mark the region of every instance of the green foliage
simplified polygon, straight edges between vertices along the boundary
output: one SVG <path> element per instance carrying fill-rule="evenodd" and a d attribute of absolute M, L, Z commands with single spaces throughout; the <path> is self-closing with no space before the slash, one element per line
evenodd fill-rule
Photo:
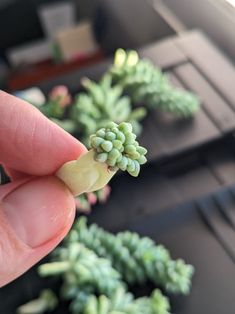
<path fill-rule="evenodd" d="M 38 107 L 39 110 L 46 116 L 51 119 L 55 119 L 56 122 L 57 120 L 62 118 L 64 114 L 65 108 L 61 107 L 57 101 L 55 100 L 48 100 L 48 102 L 43 105 L 39 106 Z"/>
<path fill-rule="evenodd" d="M 124 283 L 120 279 L 120 274 L 112 267 L 110 262 L 106 259 L 98 257 L 94 252 L 88 249 L 81 244 L 77 243 L 71 243 L 70 245 L 56 249 L 54 259 L 54 261 L 39 266 L 39 274 L 44 277 L 45 276 L 63 275 L 63 286 L 62 290 L 64 296 L 72 296 L 72 290 L 76 292 L 84 288 L 89 288 L 93 293 L 98 292 L 106 295 L 110 295 L 119 287 L 123 287 Z"/>
<path fill-rule="evenodd" d="M 71 103 L 71 96 L 67 87 L 63 85 L 58 85 L 53 88 L 49 94 L 47 103 L 37 108 L 45 115 L 49 118 L 60 119 L 64 118 L 65 111 L 66 107 L 70 105 Z"/>
<path fill-rule="evenodd" d="M 146 60 L 140 60 L 136 51 L 132 51 L 126 52 L 122 49 L 118 49 L 115 54 L 114 63 L 110 70 L 111 75 L 114 83 L 122 87 L 125 92 L 130 96 L 132 103 L 145 104 L 150 108 L 159 108 L 164 111 L 170 112 L 181 117 L 191 117 L 199 108 L 199 102 L 196 96 L 189 92 L 173 87 L 168 80 L 166 75 L 162 73 L 160 69 L 156 68 L 152 63 Z"/>
<path fill-rule="evenodd" d="M 103 295 L 97 297 L 93 295 L 88 298 L 87 303 L 85 307 L 84 314 L 146 314 L 168 314 L 170 308 L 169 303 L 167 298 L 163 296 L 159 290 L 155 290 L 150 297 L 143 297 L 138 299 L 134 299 L 132 294 L 126 292 L 120 287 L 111 298 L 109 298 Z"/>
<path fill-rule="evenodd" d="M 120 232 L 115 236 L 94 224 L 87 226 L 85 217 L 81 217 L 66 238 L 62 245 L 53 252 L 50 263 L 43 264 L 39 268 L 39 275 L 44 276 L 60 276 L 62 280 L 61 298 L 70 301 L 69 312 L 76 314 L 169 314 L 170 306 L 168 299 L 156 288 L 149 297 L 142 297 L 135 299 L 133 295 L 126 290 L 126 284 L 121 280 L 124 279 L 128 284 L 143 283 L 151 279 L 157 286 L 161 286 L 170 292 L 179 293 L 188 293 L 193 269 L 192 265 L 187 265 L 181 260 L 174 261 L 170 257 L 169 253 L 163 246 L 155 244 L 151 239 L 146 237 L 140 238 L 136 233 L 126 232 Z M 46 294 L 41 294 L 39 298 L 20 307 L 18 314 L 29 314 L 26 310 L 21 309 L 30 309 L 30 314 L 41 314 L 54 308 L 58 302 L 51 291 Z"/>
<path fill-rule="evenodd" d="M 150 297 L 142 297 L 135 300 L 133 295 L 125 290 L 122 286 L 115 290 L 113 294 L 109 296 L 102 294 L 97 296 L 88 289 L 79 290 L 77 289 L 72 292 L 72 301 L 70 305 L 70 312 L 77 314 L 169 314 L 170 306 L 168 299 L 157 289 L 153 291 Z M 54 310 L 57 304 L 57 299 L 52 291 L 47 289 L 48 290 L 43 290 L 38 299 L 33 300 L 18 308 L 17 313 L 20 314 L 40 314 Z M 47 295 L 46 299 L 44 295 Z"/>
<path fill-rule="evenodd" d="M 61 292 L 62 299 L 71 300 L 70 311 L 75 314 L 83 313 L 102 314 L 108 313 L 115 314 L 115 311 L 125 314 L 136 314 L 140 313 L 151 314 L 168 314 L 169 306 L 168 299 L 162 295 L 160 291 L 155 290 L 150 298 L 144 297 L 135 300 L 132 294 L 126 292 L 125 285 L 121 280 L 120 275 L 111 265 L 109 260 L 99 257 L 92 251 L 78 243 L 69 241 L 63 246 L 55 250 L 52 262 L 44 264 L 39 267 L 39 274 L 42 276 L 53 276 L 62 275 L 63 281 Z M 31 314 L 36 314 L 36 308 L 31 306 Z M 49 309 L 49 306 L 45 306 L 45 309 Z M 101 295 L 97 298 L 95 294 Z"/>
<path fill-rule="evenodd" d="M 47 312 L 52 311 L 57 307 L 58 301 L 58 300 L 54 292 L 48 289 L 43 289 L 45 290 L 42 290 L 38 298 L 27 303 L 27 304 L 20 306 L 17 310 L 17 314 L 41 314 Z"/>
<path fill-rule="evenodd" d="M 179 293 L 188 294 L 191 286 L 191 278 L 194 271 L 192 266 L 185 264 L 183 260 L 172 260 L 168 251 L 161 245 L 156 245 L 151 239 L 146 237 L 140 238 L 138 234 L 129 232 L 119 232 L 116 236 L 106 231 L 94 224 L 88 227 L 85 218 L 81 217 L 77 222 L 67 238 L 68 243 L 72 243 L 78 241 L 82 243 L 87 247 L 94 251 L 99 256 L 104 257 L 110 260 L 114 268 L 117 269 L 125 281 L 130 284 L 139 283 L 144 283 L 147 279 L 153 281 L 156 285 L 160 285 L 169 292 L 174 293 Z"/>
<path fill-rule="evenodd" d="M 96 151 L 95 159 L 96 161 L 106 163 L 112 171 L 116 171 L 119 169 L 126 171 L 133 176 L 138 176 L 140 169 L 140 165 L 144 164 L 147 160 L 145 156 L 147 150 L 143 147 L 139 146 L 139 144 L 136 140 L 136 135 L 132 131 L 132 125 L 129 123 L 123 122 L 118 125 L 113 122 L 109 122 L 106 127 L 98 130 L 95 134 L 90 137 L 90 144 L 92 148 Z"/>
<path fill-rule="evenodd" d="M 94 133 L 100 128 L 105 126 L 108 122 L 113 121 L 117 123 L 125 122 L 129 122 L 133 125 L 135 134 L 140 134 L 141 130 L 141 126 L 139 122 L 141 120 L 145 117 L 146 111 L 143 107 L 136 109 L 132 109 L 129 97 L 123 95 L 123 91 L 121 86 L 111 86 L 111 79 L 109 75 L 105 75 L 98 84 L 88 79 L 83 79 L 82 84 L 85 89 L 85 92 L 81 92 L 75 97 L 75 101 L 72 107 L 70 117 L 77 125 L 78 131 L 81 133 L 83 141 L 87 144 L 89 139 L 89 136 Z"/>

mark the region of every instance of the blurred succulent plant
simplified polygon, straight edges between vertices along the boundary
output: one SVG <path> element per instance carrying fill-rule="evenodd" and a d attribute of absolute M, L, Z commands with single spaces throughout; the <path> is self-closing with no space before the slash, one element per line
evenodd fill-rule
<path fill-rule="evenodd" d="M 122 49 L 117 49 L 114 59 L 114 63 L 109 72 L 112 77 L 113 83 L 122 87 L 125 92 L 131 99 L 131 103 L 145 104 L 150 108 L 159 108 L 164 111 L 169 112 L 181 117 L 189 117 L 194 115 L 199 108 L 199 100 L 194 94 L 172 86 L 166 76 L 155 66 L 149 61 L 140 59 L 136 51 L 132 51 L 126 52 Z"/>
<path fill-rule="evenodd" d="M 98 257 L 94 252 L 79 243 L 70 243 L 70 245 L 58 248 L 54 256 L 54 261 L 39 266 L 39 273 L 42 277 L 60 275 L 63 277 L 63 296 L 71 296 L 71 287 L 75 288 L 78 291 L 83 288 L 87 289 L 88 287 L 93 290 L 93 293 L 97 292 L 101 294 L 110 295 L 119 287 L 123 287 L 125 286 L 121 279 L 120 275 L 111 265 L 110 261 L 106 259 Z"/>
<path fill-rule="evenodd" d="M 87 303 L 84 310 L 84 314 L 131 314 L 169 314 L 170 307 L 168 299 L 162 295 L 162 294 L 158 289 L 154 290 L 150 297 L 145 297 L 134 299 L 132 293 L 127 293 L 120 287 L 111 298 L 103 295 L 97 297 L 93 295 L 88 298 Z"/>
<path fill-rule="evenodd" d="M 147 111 L 144 106 L 133 109 L 133 103 L 143 104 L 150 108 L 159 108 L 164 111 L 170 112 L 177 116 L 184 117 L 191 117 L 199 108 L 199 102 L 197 98 L 194 94 L 172 86 L 166 76 L 150 62 L 146 60 L 140 60 L 136 51 L 132 51 L 126 52 L 122 49 L 118 49 L 115 55 L 114 62 L 109 71 L 105 73 L 102 79 L 97 83 L 86 78 L 81 81 L 85 91 L 77 94 L 73 102 L 70 94 L 66 86 L 60 85 L 53 88 L 49 94 L 47 102 L 42 106 L 37 106 L 45 115 L 67 131 L 71 133 L 76 133 L 87 146 L 89 140 L 89 136 L 94 133 L 100 128 L 105 126 L 109 121 L 113 121 L 117 123 L 128 122 L 132 124 L 135 134 L 140 135 L 142 127 L 140 121 L 146 116 Z M 65 110 L 70 104 L 69 117 L 65 118 Z"/>
<path fill-rule="evenodd" d="M 76 289 L 72 291 L 72 301 L 69 307 L 71 313 L 78 314 L 169 314 L 170 305 L 167 297 L 163 296 L 160 290 L 156 289 L 153 291 L 150 297 L 142 297 L 135 300 L 133 295 L 125 290 L 123 287 L 118 287 L 111 296 L 109 296 L 102 294 L 97 296 L 88 289 L 80 290 Z M 51 311 L 55 309 L 56 304 L 52 304 L 52 300 L 47 299 L 43 296 L 44 290 L 38 298 L 27 303 L 18 308 L 17 314 L 40 314 Z M 47 289 L 47 294 L 53 296 L 53 301 L 55 298 L 54 293 Z"/>
<path fill-rule="evenodd" d="M 135 299 L 133 295 L 126 290 L 126 284 L 143 283 L 148 279 L 153 281 L 157 286 L 161 286 L 169 292 L 185 294 L 189 292 L 193 267 L 185 264 L 182 260 L 173 261 L 168 252 L 163 246 L 155 244 L 151 239 L 146 237 L 140 238 L 138 234 L 129 232 L 120 232 L 116 236 L 93 224 L 88 227 L 85 218 L 81 217 L 77 221 L 72 230 L 63 242 L 62 246 L 57 248 L 51 255 L 51 262 L 39 266 L 39 275 L 44 276 L 58 276 L 62 277 L 61 298 L 70 302 L 69 311 L 74 314 L 169 314 L 170 308 L 168 299 L 156 288 L 149 297 L 143 297 Z M 32 301 L 20 307 L 18 314 L 28 314 L 27 310 L 30 309 L 30 314 L 41 314 L 54 308 L 57 303 L 56 298 L 53 293 L 48 291 L 45 295 L 41 294 L 38 299 Z"/>
<path fill-rule="evenodd" d="M 121 86 L 111 86 L 111 77 L 108 75 L 104 75 L 99 84 L 86 78 L 82 80 L 82 84 L 86 92 L 82 92 L 75 96 L 75 100 L 71 110 L 70 118 L 75 122 L 85 144 L 88 144 L 89 136 L 94 133 L 100 128 L 105 126 L 108 122 L 113 121 L 117 123 L 126 122 L 130 122 L 134 128 L 134 132 L 138 135 L 141 131 L 141 125 L 139 122 L 146 116 L 146 109 L 142 107 L 136 109 L 132 109 L 129 97 L 123 95 L 123 91 Z"/>
<path fill-rule="evenodd" d="M 53 102 L 53 101 L 58 103 L 58 105 L 62 108 L 64 108 L 70 105 L 72 100 L 72 98 L 67 87 L 63 85 L 57 85 L 59 86 L 55 86 L 51 91 L 49 95 L 49 100 Z"/>
<path fill-rule="evenodd" d="M 183 260 L 172 260 L 168 251 L 161 245 L 156 245 L 150 238 L 146 237 L 140 238 L 138 234 L 129 232 L 120 232 L 115 236 L 94 224 L 88 227 L 86 221 L 85 217 L 81 217 L 76 223 L 67 238 L 68 243 L 78 242 L 82 243 L 87 247 L 94 251 L 99 256 L 107 258 L 110 260 L 114 268 L 118 270 L 122 275 L 124 280 L 130 284 L 141 283 L 145 282 L 147 279 L 153 281 L 156 285 L 160 285 L 169 292 L 176 293 L 188 294 L 191 286 L 191 280 L 194 270 L 192 266 L 185 264 Z"/>
<path fill-rule="evenodd" d="M 39 107 L 40 111 L 48 117 L 51 118 L 57 119 L 61 119 L 64 117 L 64 113 L 67 106 L 71 105 L 72 98 L 67 87 L 62 85 L 60 85 L 54 87 L 49 94 L 47 102 L 43 105 Z"/>
<path fill-rule="evenodd" d="M 66 108 L 71 105 L 72 101 L 72 98 L 67 87 L 63 85 L 58 85 L 60 86 L 55 86 L 51 91 L 48 96 L 48 100 L 42 105 L 35 105 L 39 110 L 51 120 L 65 130 L 70 133 L 74 133 L 76 129 L 76 124 L 71 119 L 67 119 L 64 117 L 65 115 Z"/>
<path fill-rule="evenodd" d="M 43 314 L 43 313 L 52 311 L 56 308 L 58 304 L 58 300 L 56 296 L 52 290 L 48 289 L 43 289 L 45 290 L 42 290 L 38 298 L 27 303 L 27 304 L 20 306 L 17 310 L 17 314 Z"/>

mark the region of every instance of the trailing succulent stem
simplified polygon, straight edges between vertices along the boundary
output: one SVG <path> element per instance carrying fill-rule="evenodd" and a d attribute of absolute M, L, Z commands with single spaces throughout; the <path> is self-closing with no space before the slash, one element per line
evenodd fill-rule
<path fill-rule="evenodd" d="M 183 260 L 172 260 L 168 251 L 161 245 L 156 245 L 150 238 L 146 237 L 140 238 L 138 234 L 129 232 L 119 232 L 116 236 L 106 231 L 94 224 L 88 227 L 85 218 L 81 217 L 77 222 L 67 238 L 68 243 L 75 241 L 79 241 L 92 250 L 98 255 L 109 259 L 114 267 L 121 273 L 124 280 L 129 284 L 142 283 L 148 280 L 153 281 L 156 285 L 160 285 L 169 292 L 174 293 L 179 293 L 188 294 L 191 286 L 191 278 L 194 271 L 192 266 L 185 264 Z"/>
<path fill-rule="evenodd" d="M 42 277 L 49 276 L 58 276 L 62 279 L 61 298 L 70 302 L 69 311 L 74 314 L 169 314 L 170 308 L 168 299 L 156 288 L 149 297 L 143 297 L 135 299 L 133 295 L 126 290 L 126 284 L 144 283 L 149 280 L 171 293 L 179 293 L 188 294 L 194 267 L 185 264 L 182 260 L 172 260 L 167 250 L 162 245 L 156 245 L 149 237 L 140 238 L 137 233 L 123 232 L 113 235 L 94 224 L 88 227 L 85 218 L 81 216 L 61 246 L 54 251 L 51 258 L 51 262 L 39 266 L 39 273 Z M 41 314 L 54 308 L 56 304 L 54 295 L 47 292 L 46 296 L 52 295 L 51 299 L 42 295 L 38 298 L 19 308 L 18 314 Z M 31 312 L 27 312 L 30 308 Z"/>
<path fill-rule="evenodd" d="M 77 292 L 83 288 L 88 289 L 94 293 L 96 292 L 107 295 L 111 295 L 118 287 L 124 287 L 124 283 L 120 279 L 120 275 L 111 265 L 110 261 L 106 259 L 98 257 L 95 253 L 82 245 L 78 243 L 71 243 L 70 246 L 58 248 L 55 253 L 54 261 L 39 266 L 39 274 L 44 277 L 47 276 L 52 276 L 59 275 L 63 277 L 63 296 L 71 296 L 71 287 Z"/>
<path fill-rule="evenodd" d="M 148 314 L 168 314 L 169 306 L 168 299 L 162 295 L 160 291 L 155 290 L 150 298 L 144 297 L 135 300 L 131 293 L 126 292 L 125 285 L 121 280 L 121 276 L 111 265 L 110 261 L 106 259 L 98 257 L 94 252 L 86 248 L 80 244 L 74 242 L 57 249 L 54 253 L 54 257 L 52 262 L 39 266 L 39 274 L 42 276 L 53 276 L 60 275 L 63 279 L 63 283 L 61 291 L 62 298 L 71 301 L 70 308 L 72 313 L 110 314 L 116 311 L 125 314 L 139 314 L 143 313 Z M 49 308 L 46 303 L 45 310 Z M 27 312 L 23 312 L 19 314 L 27 314 Z M 97 298 L 95 294 L 101 295 Z M 38 312 L 33 312 L 30 314 L 35 314 Z M 28 304 L 23 307 L 30 306 Z"/>
<path fill-rule="evenodd" d="M 150 108 L 157 108 L 174 114 L 181 117 L 188 117 L 193 116 L 195 112 L 199 109 L 199 102 L 197 98 L 194 94 L 172 86 L 169 81 L 166 75 L 162 73 L 160 69 L 156 68 L 152 63 L 146 60 L 140 60 L 136 51 L 132 51 L 126 52 L 122 49 L 118 49 L 115 54 L 114 63 L 110 70 L 111 75 L 114 83 L 120 85 L 128 96 L 131 98 L 131 102 L 141 104 L 145 104 Z"/>
<path fill-rule="evenodd" d="M 118 125 L 111 121 L 106 127 L 99 130 L 95 134 L 90 137 L 91 150 L 83 155 L 77 160 L 71 161 L 66 163 L 58 170 L 56 174 L 70 189 L 75 196 L 87 192 L 92 192 L 103 188 L 110 180 L 117 171 L 119 169 L 127 172 L 133 176 L 138 176 L 140 169 L 140 165 L 144 164 L 147 160 L 145 156 L 147 152 L 145 148 L 140 146 L 136 140 L 136 136 L 132 131 L 132 124 L 123 122 Z"/>
<path fill-rule="evenodd" d="M 48 289 L 43 289 L 45 290 L 42 290 L 38 298 L 31 301 L 21 306 L 17 309 L 17 314 L 43 314 L 43 313 L 52 311 L 56 308 L 58 304 L 58 300 L 53 291 L 52 291 Z"/>
<path fill-rule="evenodd" d="M 90 296 L 85 307 L 84 314 L 169 314 L 169 310 L 170 308 L 168 299 L 162 295 L 160 291 L 156 289 L 150 297 L 145 297 L 134 299 L 132 293 L 126 293 L 123 289 L 119 288 L 111 298 L 109 298 L 106 296 L 102 295 L 98 297 L 94 296 Z"/>
<path fill-rule="evenodd" d="M 97 296 L 87 289 L 73 291 L 73 298 L 69 308 L 71 313 L 78 314 L 169 314 L 170 306 L 168 299 L 157 289 L 153 291 L 150 297 L 143 297 L 135 299 L 133 295 L 120 286 L 109 296 L 102 294 Z M 33 300 L 18 308 L 17 314 L 41 314 L 55 309 L 56 304 L 51 305 L 53 301 L 49 299 L 45 299 L 42 295 L 47 291 L 47 294 L 53 296 L 54 301 L 54 293 L 49 290 L 44 290 L 41 294 L 38 299 Z"/>
<path fill-rule="evenodd" d="M 82 136 L 83 141 L 87 144 L 89 140 L 89 136 L 97 131 L 98 129 L 106 126 L 108 122 L 113 121 L 116 123 L 126 122 L 130 122 L 134 128 L 134 132 L 138 135 L 141 131 L 141 126 L 139 122 L 141 120 L 146 116 L 146 109 L 142 107 L 136 109 L 132 109 L 129 97 L 123 95 L 123 91 L 121 86 L 111 86 L 111 77 L 108 75 L 104 75 L 99 84 L 86 78 L 82 80 L 82 84 L 86 91 L 80 93 L 75 97 L 75 101 L 72 108 L 70 116 L 76 125 Z"/>

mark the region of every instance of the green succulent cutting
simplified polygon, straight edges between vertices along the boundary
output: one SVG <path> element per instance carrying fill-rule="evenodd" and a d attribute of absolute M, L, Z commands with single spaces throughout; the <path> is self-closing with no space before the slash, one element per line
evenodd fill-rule
<path fill-rule="evenodd" d="M 140 165 L 144 164 L 147 160 L 145 156 L 148 151 L 136 141 L 136 136 L 132 131 L 132 124 L 123 122 L 118 125 L 111 121 L 106 127 L 99 130 L 95 134 L 90 137 L 90 143 L 91 149 L 77 160 L 65 163 L 57 172 L 56 174 L 70 189 L 75 196 L 86 192 L 90 192 L 98 190 L 102 188 L 110 181 L 113 176 L 119 169 L 127 172 L 133 176 L 138 176 L 140 169 Z"/>

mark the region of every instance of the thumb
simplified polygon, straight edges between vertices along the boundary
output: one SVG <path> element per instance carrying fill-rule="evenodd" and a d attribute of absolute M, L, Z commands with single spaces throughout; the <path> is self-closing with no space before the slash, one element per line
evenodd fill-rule
<path fill-rule="evenodd" d="M 75 203 L 73 197 L 69 191 L 61 181 L 55 177 L 49 176 L 50 177 L 31 178 L 15 181 L 0 188 L 0 286 L 3 286 L 17 277 L 28 269 L 53 249 L 63 238 L 67 233 L 71 226 L 75 215 Z"/>

